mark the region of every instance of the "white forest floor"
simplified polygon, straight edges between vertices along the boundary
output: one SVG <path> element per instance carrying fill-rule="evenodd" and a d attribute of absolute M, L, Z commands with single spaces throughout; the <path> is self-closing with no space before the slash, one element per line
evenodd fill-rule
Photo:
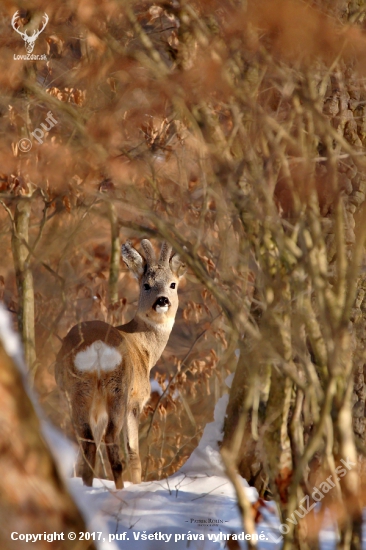
<path fill-rule="evenodd" d="M 138 485 L 127 484 L 123 490 L 115 491 L 113 482 L 95 479 L 93 488 L 84 488 L 80 479 L 69 477 L 75 458 L 75 451 L 70 443 L 43 418 L 42 429 L 60 469 L 64 474 L 70 489 L 86 520 L 88 530 L 96 540 L 98 550 L 158 550 L 166 548 L 197 550 L 245 549 L 246 545 L 233 487 L 224 474 L 217 443 L 221 438 L 221 431 L 229 395 L 224 395 L 215 406 L 214 421 L 206 426 L 199 445 L 185 464 L 177 473 L 165 480 L 142 483 Z M 262 511 L 263 519 L 257 526 L 257 533 L 262 536 L 258 543 L 259 550 L 279 549 L 279 522 L 274 506 Z M 9 317 L 6 311 L 0 306 L 0 337 L 6 350 L 16 363 L 25 376 L 25 369 L 19 337 L 11 330 Z M 320 537 L 322 550 L 334 550 L 336 543 L 335 530 L 329 518 L 328 524 L 323 526 Z M 246 480 L 242 479 L 249 499 L 253 502 L 257 500 L 256 490 L 247 486 Z M 28 392 L 41 419 L 42 413 L 33 394 Z M 237 538 L 239 542 L 228 545 L 225 539 L 229 534 L 233 539 Z M 365 529 L 362 548 L 366 549 Z M 231 383 L 230 376 L 226 383 Z"/>
<path fill-rule="evenodd" d="M 163 548 L 198 550 L 220 550 L 228 547 L 225 539 L 228 535 L 239 538 L 236 549 L 248 547 L 243 539 L 244 535 L 232 485 L 223 472 L 217 442 L 221 437 L 221 429 L 228 399 L 226 394 L 216 405 L 214 422 L 207 425 L 199 445 L 184 466 L 174 475 L 165 480 L 143 483 L 139 485 L 127 484 L 122 491 L 114 492 L 114 483 L 95 480 L 93 488 L 84 488 L 79 478 L 70 479 L 70 488 L 85 516 L 90 531 L 100 531 L 98 546 L 101 550 L 159 550 Z M 258 549 L 280 549 L 278 525 L 280 524 L 274 508 L 269 502 L 269 510 L 262 510 L 263 520 L 257 527 L 257 534 L 263 536 L 258 542 Z M 335 533 L 331 524 L 324 527 L 321 533 L 321 550 L 330 550 L 335 548 Z M 249 487 L 243 478 L 242 483 L 246 488 L 248 497 L 253 503 L 257 498 L 257 491 Z"/>

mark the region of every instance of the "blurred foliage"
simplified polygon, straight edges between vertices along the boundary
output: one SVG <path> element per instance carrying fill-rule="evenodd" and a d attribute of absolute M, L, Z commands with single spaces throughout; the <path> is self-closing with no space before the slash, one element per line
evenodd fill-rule
<path fill-rule="evenodd" d="M 45 12 L 50 21 L 35 43 L 34 55 L 47 54 L 47 60 L 28 61 L 13 58 L 25 54 L 24 42 L 9 23 L 18 6 L 12 2 L 2 3 L 0 76 L 1 194 L 0 228 L 3 246 L 0 267 L 3 300 L 18 319 L 30 366 L 47 413 L 59 424 L 65 416 L 53 392 L 52 363 L 63 336 L 76 321 L 99 318 L 118 325 L 133 316 L 137 289 L 121 268 L 117 301 L 111 267 L 117 227 L 121 240 L 129 238 L 136 244 L 141 236 L 168 240 L 191 269 L 180 292 L 181 307 L 172 336 L 155 375 L 165 393 L 161 399 L 154 395 L 142 418 L 141 442 L 146 480 L 164 476 L 176 470 L 191 452 L 212 412 L 214 402 L 224 390 L 223 378 L 235 367 L 235 348 L 241 352 L 231 393 L 224 437 L 228 455 L 262 495 L 270 494 L 277 502 L 283 522 L 317 480 L 333 472 L 341 456 L 355 457 L 364 451 L 364 280 L 361 270 L 364 250 L 366 181 L 364 149 L 366 137 L 365 36 L 364 1 L 286 0 L 134 2 L 111 0 L 99 4 L 90 0 L 57 4 L 41 0 L 29 2 L 20 14 L 23 27 Z M 330 498 L 340 523 L 342 549 L 359 544 L 361 501 L 357 468 L 352 470 Z M 312 545 L 305 522 L 285 537 L 285 547 Z M 44 136 L 42 145 L 31 134 L 44 123 L 50 110 L 57 123 Z M 31 204 L 27 232 L 17 230 L 16 213 Z M 33 283 L 36 356 L 32 356 L 32 312 L 28 307 Z M 20 139 L 32 141 L 31 151 L 21 152 Z M 17 246 L 24 261 L 16 260 Z M 242 502 L 244 521 L 249 517 Z M 318 527 L 310 533 L 316 540 Z"/>

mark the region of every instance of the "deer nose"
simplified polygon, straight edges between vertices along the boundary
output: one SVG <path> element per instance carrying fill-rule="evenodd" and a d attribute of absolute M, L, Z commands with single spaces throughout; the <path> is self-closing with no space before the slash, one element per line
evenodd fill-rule
<path fill-rule="evenodd" d="M 156 304 L 158 306 L 164 307 L 165 306 L 169 306 L 171 305 L 169 299 L 166 297 L 162 296 L 157 299 Z"/>

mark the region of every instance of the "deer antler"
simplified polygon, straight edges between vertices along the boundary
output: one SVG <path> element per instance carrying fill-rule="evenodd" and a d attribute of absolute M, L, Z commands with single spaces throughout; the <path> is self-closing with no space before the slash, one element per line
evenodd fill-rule
<path fill-rule="evenodd" d="M 168 265 L 170 256 L 172 250 L 172 246 L 168 243 L 167 242 L 163 242 L 161 249 L 159 260 L 159 265 Z"/>
<path fill-rule="evenodd" d="M 145 253 L 145 257 L 148 265 L 151 265 L 155 263 L 156 259 L 154 250 L 151 243 L 148 239 L 144 239 L 141 241 L 141 245 Z"/>
<path fill-rule="evenodd" d="M 13 16 L 11 23 L 14 30 L 17 32 L 24 38 L 27 34 L 19 30 L 15 25 L 17 22 L 19 18 L 19 10 L 17 10 Z"/>

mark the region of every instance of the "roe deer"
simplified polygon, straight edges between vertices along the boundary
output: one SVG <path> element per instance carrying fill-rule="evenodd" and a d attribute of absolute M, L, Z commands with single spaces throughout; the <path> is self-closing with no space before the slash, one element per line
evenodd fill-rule
<path fill-rule="evenodd" d="M 82 322 L 74 326 L 67 335 L 57 356 L 55 370 L 56 382 L 70 403 L 72 421 L 81 444 L 83 455 L 82 478 L 85 485 L 92 486 L 97 449 L 104 438 L 115 483 L 117 489 L 123 488 L 122 469 L 119 446 L 119 437 L 122 427 L 133 483 L 141 483 L 141 464 L 139 454 L 138 426 L 140 414 L 150 395 L 149 374 L 164 350 L 173 326 L 178 306 L 177 290 L 180 277 L 184 274 L 185 268 L 177 254 L 170 257 L 172 248 L 164 242 L 157 260 L 151 242 L 145 239 L 140 242 L 144 252 L 144 257 L 128 242 L 122 246 L 122 258 L 131 272 L 139 280 L 140 292 L 137 310 L 134 318 L 126 324 L 116 327 L 101 321 Z"/>

